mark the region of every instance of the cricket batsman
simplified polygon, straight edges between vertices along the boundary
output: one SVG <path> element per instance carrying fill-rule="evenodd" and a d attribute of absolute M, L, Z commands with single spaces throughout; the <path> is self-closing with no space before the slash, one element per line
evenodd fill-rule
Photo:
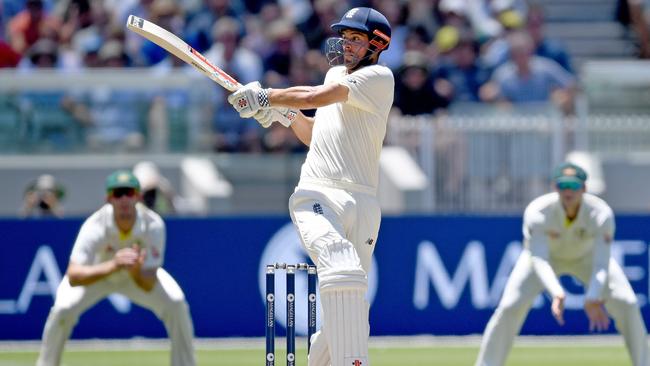
<path fill-rule="evenodd" d="M 386 131 L 388 115 L 393 102 L 394 79 L 391 70 L 378 64 L 380 54 L 389 47 L 391 28 L 385 16 L 372 8 L 358 7 L 348 11 L 339 22 L 331 26 L 340 36 L 328 40 L 329 49 L 327 55 L 331 66 L 321 86 L 298 86 L 285 89 L 263 89 L 258 82 L 250 83 L 229 96 L 228 100 L 243 118 L 253 117 L 265 128 L 277 121 L 290 127 L 299 139 L 310 148 L 302 168 L 300 180 L 289 202 L 290 213 L 304 247 L 312 260 L 318 267 L 323 325 L 319 332 L 314 334 L 308 362 L 309 366 L 368 366 L 369 306 L 365 298 L 372 254 L 376 245 L 381 216 L 377 193 L 380 154 Z M 296 110 L 318 108 L 314 118 L 308 117 Z"/>

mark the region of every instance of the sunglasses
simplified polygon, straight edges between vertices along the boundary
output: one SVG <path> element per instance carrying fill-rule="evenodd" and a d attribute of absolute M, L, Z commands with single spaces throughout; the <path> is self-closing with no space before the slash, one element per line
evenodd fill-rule
<path fill-rule="evenodd" d="M 582 189 L 583 185 L 582 183 L 576 182 L 560 182 L 556 183 L 557 190 L 570 190 L 577 191 L 581 189 Z"/>
<path fill-rule="evenodd" d="M 136 192 L 137 191 L 133 188 L 116 188 L 111 191 L 110 194 L 113 198 L 120 198 L 124 196 L 126 196 L 130 198 L 135 196 Z"/>

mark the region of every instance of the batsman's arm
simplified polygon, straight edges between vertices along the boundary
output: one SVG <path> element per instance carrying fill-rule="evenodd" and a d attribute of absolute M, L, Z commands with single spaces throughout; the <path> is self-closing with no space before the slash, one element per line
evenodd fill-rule
<path fill-rule="evenodd" d="M 330 84 L 311 87 L 309 86 L 299 86 L 282 89 L 270 89 L 268 97 L 271 106 L 282 106 L 300 109 L 313 109 L 339 102 L 347 102 L 349 90 L 347 87 L 337 83 Z"/>
<path fill-rule="evenodd" d="M 336 83 L 317 86 L 298 86 L 285 89 L 269 89 L 269 101 L 272 106 L 284 106 L 299 109 L 312 109 L 340 102 L 345 102 L 348 98 L 349 90 L 346 86 Z M 290 126 L 296 135 L 305 145 L 310 146 L 314 119 L 303 115 L 302 113 L 298 113 L 296 121 Z"/>
<path fill-rule="evenodd" d="M 298 113 L 295 121 L 290 125 L 293 131 L 298 139 L 307 146 L 310 146 L 314 122 L 314 118 L 308 117 L 301 113 Z"/>

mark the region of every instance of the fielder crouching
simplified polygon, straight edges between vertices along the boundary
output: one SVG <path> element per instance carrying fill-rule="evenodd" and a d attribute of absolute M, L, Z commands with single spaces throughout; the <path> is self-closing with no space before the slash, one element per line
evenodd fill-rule
<path fill-rule="evenodd" d="M 620 265 L 613 259 L 610 252 L 615 230 L 613 211 L 604 200 L 585 192 L 586 171 L 574 164 L 564 163 L 556 168 L 553 177 L 556 192 L 543 195 L 532 201 L 525 210 L 523 223 L 524 249 L 513 269 L 505 287 L 501 301 L 486 327 L 476 366 L 504 366 L 508 354 L 534 300 L 545 289 L 552 298 L 551 313 L 560 325 L 564 324 L 564 303 L 566 294 L 558 278 L 562 274 L 572 275 L 585 285 L 584 309 L 589 321 L 589 331 L 601 331 L 609 329 L 611 316 L 617 329 L 622 335 L 634 366 L 649 366 L 647 332 L 639 308 L 636 296 Z"/>
<path fill-rule="evenodd" d="M 129 171 L 117 171 L 108 176 L 106 183 L 107 203 L 84 222 L 73 247 L 67 272 L 57 290 L 56 298 L 45 325 L 41 350 L 36 366 L 54 366 L 60 364 L 63 348 L 81 314 L 100 300 L 112 293 L 121 293 L 139 305 L 152 310 L 163 322 L 172 343 L 171 356 L 171 366 L 195 366 L 193 343 L 193 325 L 183 291 L 169 273 L 162 268 L 166 236 L 164 223 L 160 216 L 140 203 L 140 186 L 136 177 Z"/>

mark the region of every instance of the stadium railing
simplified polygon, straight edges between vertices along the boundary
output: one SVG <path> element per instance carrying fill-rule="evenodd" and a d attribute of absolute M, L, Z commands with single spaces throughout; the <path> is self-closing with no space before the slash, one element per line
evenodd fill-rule
<path fill-rule="evenodd" d="M 569 151 L 582 151 L 597 157 L 603 164 L 609 196 L 623 202 L 626 198 L 612 194 L 627 184 L 622 176 L 633 172 L 641 179 L 639 166 L 650 166 L 650 112 L 642 84 L 624 71 L 618 79 L 613 74 L 616 65 L 595 63 L 584 66 L 583 87 L 575 116 L 565 117 L 549 104 L 534 104 L 505 109 L 483 104 L 455 105 L 444 115 L 410 117 L 390 116 L 386 144 L 404 147 L 417 162 L 431 183 L 421 197 L 427 201 L 425 213 L 519 213 L 529 200 L 549 189 L 549 173 L 553 165 L 565 159 Z M 144 148 L 134 153 L 133 160 L 144 158 L 149 154 L 191 153 L 212 153 L 206 139 L 214 122 L 205 110 L 221 100 L 224 91 L 200 75 L 179 68 L 167 73 L 156 73 L 149 70 L 118 69 L 69 74 L 53 71 L 36 71 L 30 72 L 0 71 L 0 144 L 4 156 L 60 153 L 89 152 L 84 140 L 84 129 L 61 106 L 56 97 L 90 95 L 110 92 L 135 94 L 135 104 L 113 106 L 124 114 L 135 113 L 146 139 Z M 241 186 L 254 187 L 257 181 L 266 179 L 249 171 L 244 174 L 232 167 L 248 166 L 251 160 L 264 161 L 265 155 L 225 157 L 212 158 L 216 165 L 227 162 L 218 168 L 245 180 L 236 182 Z M 165 100 L 166 120 L 152 128 L 146 112 L 151 101 L 161 97 Z M 285 212 L 286 201 L 266 202 L 258 196 L 254 202 L 241 205 L 234 203 L 232 207 L 245 207 L 248 214 L 260 206 L 267 212 Z M 644 189 L 637 193 L 639 205 L 632 203 L 620 206 L 628 210 L 647 212 L 650 208 L 650 192 Z M 291 178 L 284 179 L 278 196 L 285 196 L 296 178 L 300 157 L 291 158 Z M 646 64 L 624 63 L 644 81 L 650 80 Z M 103 150 L 93 157 L 111 160 L 112 150 Z M 609 166 L 616 166 L 616 171 L 609 175 Z M 630 105 L 630 96 L 635 96 L 636 103 Z M 31 164 L 36 173 L 40 167 Z M 48 170 L 44 164 L 40 170 Z"/>

